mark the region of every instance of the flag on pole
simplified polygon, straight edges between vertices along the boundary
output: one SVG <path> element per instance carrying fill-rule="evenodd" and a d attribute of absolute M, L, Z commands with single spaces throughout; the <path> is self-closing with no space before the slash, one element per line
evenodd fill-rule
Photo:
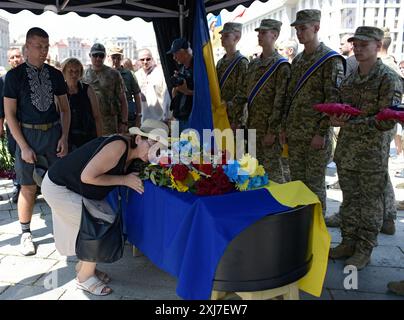
<path fill-rule="evenodd" d="M 218 81 L 213 56 L 212 46 L 210 40 L 204 4 L 204 0 L 197 0 L 195 4 L 195 11 L 193 37 L 194 73 L 194 89 L 193 106 L 189 121 L 189 127 L 197 130 L 202 138 L 202 129 L 218 129 L 223 130 L 230 127 L 225 106 L 221 101 Z"/>
<path fill-rule="evenodd" d="M 242 17 L 244 14 L 246 10 L 246 9 L 245 7 L 242 11 L 231 20 L 233 22 L 234 21 L 238 18 Z"/>

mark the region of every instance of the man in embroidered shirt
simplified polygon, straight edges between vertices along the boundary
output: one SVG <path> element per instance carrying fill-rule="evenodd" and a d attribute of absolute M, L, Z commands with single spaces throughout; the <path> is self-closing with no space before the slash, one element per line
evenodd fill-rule
<path fill-rule="evenodd" d="M 292 74 L 288 89 L 288 112 L 282 124 L 285 129 L 289 148 L 289 159 L 290 171 L 292 180 L 302 180 L 321 200 L 324 214 L 326 209 L 326 200 L 325 177 L 327 162 L 331 154 L 330 127 L 328 118 L 324 114 L 313 109 L 313 105 L 320 103 L 339 102 L 339 87 L 344 77 L 344 58 L 318 41 L 321 14 L 320 10 L 302 10 L 297 13 L 296 21 L 291 24 L 296 30 L 298 41 L 304 45 L 304 51 L 298 54 L 292 63 Z M 317 68 L 312 73 L 308 72 L 309 68 L 315 64 Z M 285 142 L 283 133 L 281 142 Z"/>
<path fill-rule="evenodd" d="M 142 122 L 147 119 L 151 119 L 165 121 L 169 120 L 171 116 L 169 109 L 171 100 L 169 94 L 163 73 L 160 67 L 156 66 L 154 59 L 150 50 L 146 48 L 139 50 L 138 59 L 141 63 L 142 67 L 135 73 L 138 80 L 141 91 L 141 97 L 142 103 L 141 108 L 138 109 Z"/>
<path fill-rule="evenodd" d="M 100 109 L 102 117 L 103 129 L 103 135 L 108 135 L 118 133 L 123 133 L 127 132 L 128 126 L 128 105 L 125 93 L 125 84 L 119 72 L 105 65 L 104 61 L 106 57 L 106 51 L 104 46 L 100 43 L 96 43 L 90 48 L 91 66 L 84 72 L 83 81 L 89 84 L 94 89 L 99 101 Z"/>
<path fill-rule="evenodd" d="M 224 23 L 223 29 L 219 32 L 221 35 L 221 43 L 227 53 L 217 62 L 216 68 L 221 92 L 221 98 L 225 101 L 227 108 L 227 113 L 231 127 L 234 130 L 241 127 L 243 118 L 245 102 L 241 100 L 244 82 L 248 65 L 248 59 L 241 54 L 236 48 L 237 44 L 241 38 L 242 24 L 232 22 Z"/>
<path fill-rule="evenodd" d="M 271 19 L 264 19 L 256 30 L 258 33 L 258 42 L 262 49 L 262 54 L 250 62 L 246 76 L 245 89 L 245 100 L 248 105 L 248 112 L 247 129 L 256 129 L 256 142 L 257 158 L 269 174 L 270 179 L 276 182 L 281 183 L 285 182 L 281 161 L 281 155 L 282 147 L 279 141 L 279 137 L 282 115 L 284 111 L 287 86 L 290 78 L 290 65 L 287 60 L 280 55 L 274 48 L 275 42 L 278 38 L 280 33 L 282 22 Z M 267 77 L 265 82 L 260 81 L 265 77 Z"/>
<path fill-rule="evenodd" d="M 36 250 L 32 240 L 30 226 L 37 187 L 33 179 L 34 165 L 40 155 L 46 158 L 49 165 L 55 162 L 58 158 L 66 155 L 68 150 L 67 140 L 70 123 L 70 109 L 66 93 L 67 89 L 63 76 L 61 72 L 45 63 L 49 48 L 49 36 L 45 31 L 39 28 L 32 28 L 27 32 L 26 41 L 27 62 L 11 70 L 7 73 L 5 81 L 4 97 L 5 116 L 12 134 L 17 143 L 15 165 L 17 181 L 21 186 L 20 195 L 18 201 L 18 214 L 22 229 L 21 245 L 20 249 L 22 254 L 27 255 L 35 254 Z M 59 113 L 56 108 L 55 97 L 57 101 Z"/>

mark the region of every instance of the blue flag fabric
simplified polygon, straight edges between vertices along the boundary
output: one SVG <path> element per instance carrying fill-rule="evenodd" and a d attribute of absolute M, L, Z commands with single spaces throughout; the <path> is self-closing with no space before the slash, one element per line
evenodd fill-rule
<path fill-rule="evenodd" d="M 213 121 L 211 100 L 211 96 L 209 86 L 209 81 L 203 53 L 203 47 L 207 45 L 210 40 L 206 18 L 206 13 L 203 0 L 196 0 L 196 7 L 194 19 L 193 42 L 194 68 L 194 94 L 192 111 L 189 120 L 189 127 L 198 131 L 202 138 L 203 129 L 213 129 Z"/>

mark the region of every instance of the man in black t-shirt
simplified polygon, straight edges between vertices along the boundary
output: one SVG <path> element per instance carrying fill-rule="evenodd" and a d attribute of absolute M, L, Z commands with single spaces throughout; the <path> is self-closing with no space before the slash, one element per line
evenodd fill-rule
<path fill-rule="evenodd" d="M 4 106 L 6 119 L 12 134 L 17 143 L 15 158 L 15 169 L 18 182 L 21 186 L 20 196 L 18 200 L 18 214 L 22 229 L 21 243 L 20 250 L 22 254 L 27 255 L 35 254 L 36 250 L 32 240 L 30 225 L 35 199 L 36 187 L 33 177 L 34 165 L 37 159 L 37 155 L 43 155 L 47 160 L 49 165 L 67 154 L 68 148 L 67 140 L 70 123 L 70 109 L 67 97 L 67 88 L 61 72 L 45 63 L 49 49 L 49 36 L 45 31 L 39 28 L 32 28 L 27 32 L 26 41 L 27 62 L 20 65 L 7 73 L 4 86 Z M 58 103 L 58 111 L 55 102 L 55 97 Z"/>
<path fill-rule="evenodd" d="M 170 50 L 166 54 L 172 54 L 174 59 L 180 66 L 179 71 L 176 71 L 172 79 L 173 88 L 172 93 L 173 98 L 171 102 L 170 109 L 173 113 L 174 118 L 179 121 L 179 129 L 180 133 L 189 127 L 189 122 L 188 124 L 189 117 L 192 111 L 194 89 L 193 76 L 193 53 L 189 43 L 185 38 L 174 39 Z"/>

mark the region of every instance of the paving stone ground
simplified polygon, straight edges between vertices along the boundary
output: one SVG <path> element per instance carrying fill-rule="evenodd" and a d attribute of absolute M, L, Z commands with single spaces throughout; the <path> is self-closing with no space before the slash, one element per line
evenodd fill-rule
<path fill-rule="evenodd" d="M 8 180 L 0 180 L 0 193 L 4 199 L 0 204 L 0 300 L 19 299 L 74 300 L 124 299 L 147 300 L 153 299 L 173 300 L 180 299 L 176 294 L 176 279 L 156 267 L 145 256 L 133 257 L 131 245 L 126 245 L 124 257 L 116 263 L 101 265 L 100 269 L 107 272 L 113 280 L 110 284 L 114 291 L 111 295 L 104 297 L 97 297 L 76 289 L 74 281 L 75 273 L 74 266 L 77 261 L 74 257 L 67 259 L 58 254 L 54 245 L 52 231 L 52 222 L 50 210 L 43 198 L 39 197 L 36 202 L 31 227 L 38 250 L 36 255 L 28 257 L 22 256 L 18 251 L 20 235 L 20 228 L 17 217 L 16 205 L 11 202 L 12 183 Z M 389 281 L 404 280 L 404 211 L 399 211 L 396 223 L 397 233 L 392 236 L 379 234 L 379 246 L 374 250 L 370 265 L 358 274 L 357 289 L 346 290 L 344 283 L 348 274 L 344 274 L 344 266 L 342 262 L 330 260 L 321 297 L 317 298 L 305 293 L 300 292 L 300 298 L 304 300 L 352 300 L 404 300 L 404 297 L 400 297 L 388 292 L 386 286 Z M 343 196 L 340 190 L 329 189 L 327 193 L 327 215 L 337 212 Z M 404 166 L 404 164 L 390 163 L 390 172 L 392 180 L 394 186 L 404 180 L 394 176 L 395 171 Z M 336 245 L 340 240 L 339 228 L 329 228 L 332 239 L 332 246 Z M 337 180 L 335 169 L 329 168 L 326 181 L 330 184 Z M 397 200 L 404 200 L 404 189 L 395 189 Z"/>

